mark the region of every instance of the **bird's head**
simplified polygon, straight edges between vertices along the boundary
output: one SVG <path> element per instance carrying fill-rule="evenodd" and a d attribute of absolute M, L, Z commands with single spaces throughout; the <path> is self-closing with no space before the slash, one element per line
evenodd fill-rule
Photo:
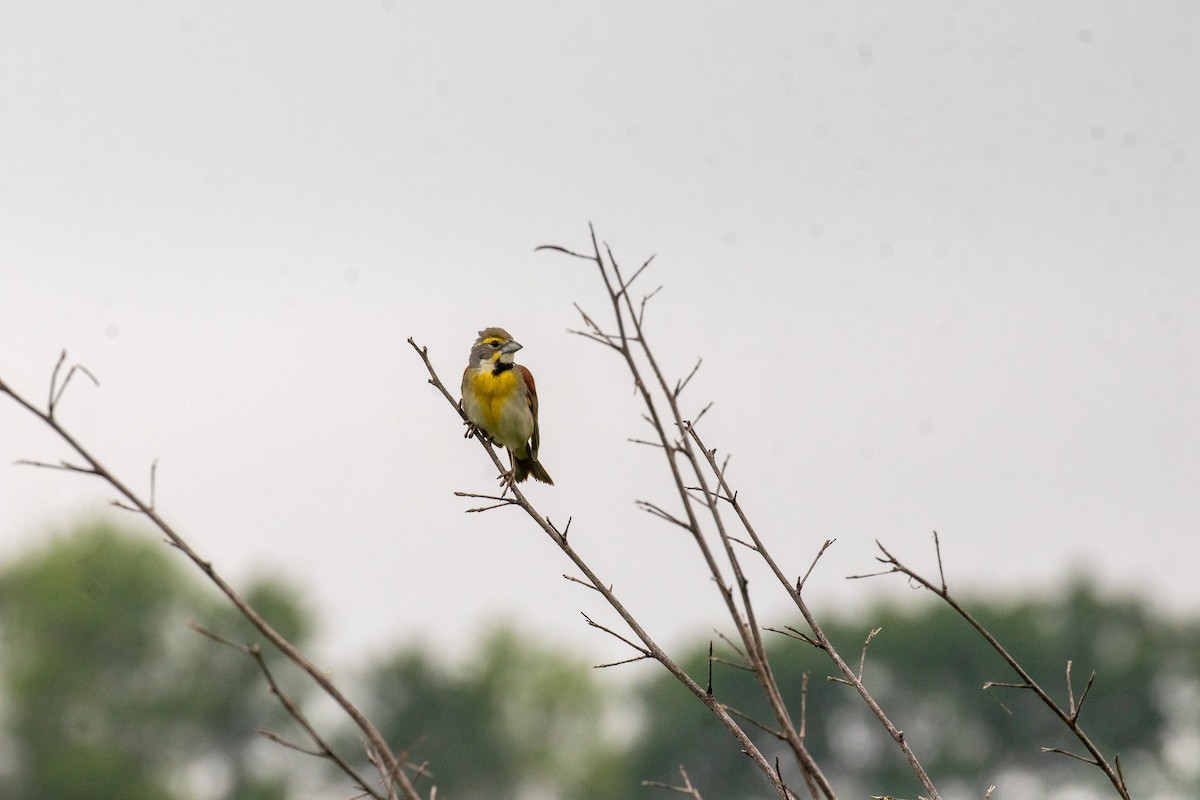
<path fill-rule="evenodd" d="M 499 363 L 510 364 L 514 363 L 514 353 L 522 348 L 521 344 L 512 339 L 511 335 L 503 329 L 498 327 L 489 327 L 481 331 L 471 350 L 471 366 L 481 366 L 488 363 L 495 364 Z"/>

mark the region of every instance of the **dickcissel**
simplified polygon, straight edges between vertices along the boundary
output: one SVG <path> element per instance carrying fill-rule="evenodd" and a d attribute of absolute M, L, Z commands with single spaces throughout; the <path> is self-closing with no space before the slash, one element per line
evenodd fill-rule
<path fill-rule="evenodd" d="M 462 407 L 470 424 L 486 433 L 493 441 L 508 448 L 512 470 L 502 478 L 519 484 L 531 476 L 536 480 L 553 485 L 552 479 L 537 459 L 539 445 L 538 402 L 534 379 L 528 369 L 514 362 L 514 354 L 523 347 L 502 328 L 490 327 L 480 331 L 470 351 L 469 363 L 464 371 L 462 383 Z"/>

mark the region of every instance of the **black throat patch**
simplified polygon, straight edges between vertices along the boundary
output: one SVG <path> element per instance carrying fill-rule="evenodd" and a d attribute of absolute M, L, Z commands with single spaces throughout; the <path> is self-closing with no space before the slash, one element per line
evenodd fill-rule
<path fill-rule="evenodd" d="M 505 371 L 513 369 L 515 365 L 511 363 L 497 362 L 496 363 L 492 372 L 493 376 L 497 376 Z"/>

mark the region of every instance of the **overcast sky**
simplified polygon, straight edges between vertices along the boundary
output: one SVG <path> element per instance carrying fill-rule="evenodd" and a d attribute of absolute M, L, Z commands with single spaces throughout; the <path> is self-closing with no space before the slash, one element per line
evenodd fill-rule
<path fill-rule="evenodd" d="M 265 571 L 303 584 L 333 646 L 378 646 L 419 638 L 459 652 L 484 624 L 507 617 L 607 661 L 624 653 L 583 625 L 578 610 L 606 619 L 594 595 L 562 579 L 566 560 L 515 510 L 468 516 L 453 490 L 491 490 L 492 468 L 426 379 L 404 338 L 414 335 L 453 388 L 478 329 L 501 324 L 516 336 L 541 389 L 543 461 L 558 483 L 528 493 L 556 521 L 572 516 L 574 543 L 663 641 L 677 643 L 720 622 L 718 600 L 688 540 L 633 508 L 638 497 L 670 505 L 660 454 L 625 441 L 644 434 L 628 380 L 608 352 L 574 335 L 574 301 L 602 316 L 603 288 L 586 263 L 532 250 L 545 242 L 586 249 L 589 220 L 630 267 L 656 253 L 648 327 L 666 369 L 679 376 L 704 357 L 688 395 L 694 409 L 715 400 L 701 430 L 709 444 L 734 455 L 730 474 L 762 533 L 790 573 L 802 573 L 825 537 L 839 540 L 812 580 L 813 603 L 825 610 L 891 587 L 905 603 L 918 599 L 893 583 L 846 583 L 844 575 L 871 570 L 874 539 L 932 569 L 931 530 L 940 531 L 951 587 L 1010 592 L 1046 590 L 1083 571 L 1177 611 L 1200 611 L 1200 232 L 1200 11 L 1186 3 L 821 4 L 809 3 L 5 3 L 0 18 L 0 377 L 38 399 L 62 347 L 101 380 L 74 386 L 60 412 L 79 437 L 135 487 L 157 458 L 159 509 L 236 583 Z M 0 465 L 0 559 L 101 512 L 109 492 L 75 476 Z M 65 454 L 33 419 L 0 402 L 0 462 Z M 765 622 L 780 621 L 787 605 L 760 579 Z"/>

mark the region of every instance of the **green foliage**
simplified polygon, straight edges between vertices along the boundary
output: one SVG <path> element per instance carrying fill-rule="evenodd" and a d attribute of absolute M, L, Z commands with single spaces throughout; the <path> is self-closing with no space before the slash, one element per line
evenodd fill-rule
<path fill-rule="evenodd" d="M 124 536 L 102 524 L 83 530 L 15 563 L 0 573 L 0 676 L 3 680 L 5 733 L 13 752 L 11 770 L 0 776 L 0 796 L 18 798 L 172 800 L 190 795 L 182 778 L 189 765 L 203 764 L 199 781 L 228 789 L 216 795 L 228 798 L 282 798 L 282 784 L 249 764 L 247 753 L 256 725 L 280 720 L 251 660 L 187 629 L 186 622 L 192 618 L 234 640 L 255 639 L 226 604 L 189 575 L 159 541 Z M 294 598 L 281 586 L 261 585 L 251 594 L 269 616 L 296 637 L 308 628 Z"/>
<path fill-rule="evenodd" d="M 240 616 L 159 542 L 95 526 L 53 543 L 0 571 L 0 797 L 21 800 L 186 800 L 195 796 L 233 800 L 283 800 L 290 795 L 288 779 L 261 766 L 262 756 L 293 771 L 316 765 L 303 756 L 258 743 L 256 725 L 291 731 L 252 660 L 186 629 L 190 618 L 238 643 L 260 639 Z M 454 668 L 423 647 L 401 648 L 366 672 L 366 709 L 392 744 L 434 773 L 419 784 L 453 800 L 652 798 L 667 794 L 640 786 L 643 779 L 675 782 L 680 763 L 706 798 L 770 798 L 774 794 L 725 731 L 687 690 L 658 672 L 631 691 L 562 649 L 502 627 L 486 636 L 468 662 Z M 1042 745 L 1081 751 L 1062 725 L 1025 690 L 983 687 L 985 682 L 1016 680 L 987 644 L 946 606 L 918 593 L 905 605 L 887 604 L 823 621 L 829 637 L 853 663 L 872 627 L 883 628 L 868 649 L 864 677 L 946 796 L 979 796 L 994 782 L 1000 796 L 1055 796 L 1070 786 L 1087 788 L 1097 797 L 1114 796 L 1099 772 L 1076 761 L 1040 752 Z M 1200 622 L 1167 619 L 1137 599 L 1104 597 L 1086 581 L 1075 581 L 1058 596 L 1011 600 L 965 599 L 968 607 L 1059 702 L 1067 706 L 1066 662 L 1071 659 L 1074 696 L 1078 701 L 1093 670 L 1098 674 L 1080 718 L 1093 739 L 1110 757 L 1119 752 L 1136 795 L 1200 796 L 1200 769 L 1186 743 L 1200 741 Z M 767 634 L 774 671 L 797 719 L 803 674 L 809 673 L 806 742 L 843 797 L 916 797 L 920 790 L 900 753 L 850 688 L 824 679 L 833 669 L 822 653 L 793 639 Z M 295 643 L 310 635 L 309 617 L 291 591 L 265 581 L 246 594 L 250 602 Z M 719 701 L 770 726 L 775 725 L 752 675 L 716 663 L 712 681 Z M 746 728 L 794 786 L 803 786 L 780 742 L 751 725 Z M 707 642 L 701 642 L 683 663 L 702 684 L 707 680 Z M 268 653 L 288 692 L 298 698 L 305 683 Z M 361 752 L 357 737 L 345 731 L 343 753 Z M 716 654 L 732 662 L 739 657 L 718 641 Z"/>
<path fill-rule="evenodd" d="M 620 702 L 601 694 L 596 673 L 568 656 L 503 630 L 488 640 L 465 670 L 454 671 L 420 648 L 402 651 L 370 674 L 372 710 L 392 740 L 432 765 L 440 795 L 458 798 L 642 798 L 655 796 L 641 780 L 676 782 L 680 763 L 706 797 L 769 798 L 774 793 L 724 729 L 692 695 L 666 674 L 658 674 Z M 872 627 L 883 628 L 868 649 L 865 676 L 868 686 L 909 739 L 937 784 L 950 795 L 981 796 L 988 785 L 1016 781 L 1047 795 L 1069 786 L 1086 787 L 1100 797 L 1114 796 L 1100 772 L 1063 756 L 1041 753 L 1042 745 L 1081 751 L 1063 725 L 1026 690 L 982 687 L 988 681 L 1014 682 L 1016 678 L 988 644 L 945 605 L 916 594 L 911 605 L 880 604 L 852 616 L 827 619 L 824 630 L 853 663 Z M 1099 674 L 1086 702 L 1082 723 L 1110 758 L 1119 752 L 1131 781 L 1146 787 L 1171 771 L 1162 751 L 1166 734 L 1188 721 L 1163 694 L 1163 686 L 1183 686 L 1200 693 L 1200 625 L 1163 620 L 1139 600 L 1102 598 L 1089 583 L 1077 581 L 1058 597 L 1009 601 L 967 600 L 977 616 L 1064 706 L 1068 704 L 1065 663 L 1073 660 L 1072 687 L 1078 701 L 1093 669 Z M 901 754 L 850 687 L 826 680 L 833 667 L 822 653 L 793 639 L 767 634 L 774 671 L 797 719 L 803 674 L 809 673 L 806 742 L 843 797 L 886 795 L 915 798 L 922 790 Z M 714 693 L 725 704 L 772 727 L 775 723 L 751 673 L 718 663 L 714 667 Z M 804 786 L 786 750 L 771 736 L 747 723 L 746 728 L 770 759 L 777 755 L 792 785 Z M 637 726 L 627 726 L 616 739 L 594 735 L 616 703 L 636 710 Z M 707 680 L 707 642 L 696 647 L 684 665 L 702 684 Z M 1194 794 L 1200 789 L 1193 771 L 1160 786 Z M 740 658 L 718 642 L 716 655 L 735 663 Z"/>
<path fill-rule="evenodd" d="M 434 661 L 425 649 L 403 650 L 374 669 L 369 678 L 373 717 L 387 737 L 416 761 L 429 761 L 439 795 L 464 800 L 507 800 L 531 796 L 583 798 L 614 796 L 609 781 L 618 753 L 605 734 L 606 698 L 588 666 L 569 655 L 502 628 L 490 633 L 470 663 L 456 671 Z"/>
<path fill-rule="evenodd" d="M 905 609 L 884 604 L 847 618 L 826 620 L 825 632 L 848 660 L 855 663 L 871 627 L 883 628 L 868 648 L 864 680 L 908 740 L 939 787 L 959 787 L 965 796 L 980 796 L 988 785 L 1016 775 L 1047 793 L 1070 784 L 1110 797 L 1111 787 L 1099 771 L 1059 755 L 1041 753 L 1043 745 L 1084 752 L 1062 723 L 1027 690 L 982 687 L 988 681 L 1017 682 L 1017 678 L 983 640 L 944 604 L 918 599 Z M 1119 752 L 1130 783 L 1145 785 L 1170 771 L 1163 751 L 1166 734 L 1182 723 L 1163 687 L 1184 687 L 1181 697 L 1200 690 L 1200 624 L 1171 622 L 1153 614 L 1143 601 L 1101 598 L 1087 582 L 1076 582 L 1060 597 L 1003 602 L 969 599 L 976 615 L 1062 706 L 1067 708 L 1066 661 L 1073 660 L 1072 689 L 1078 702 L 1093 669 L 1098 674 L 1080 717 L 1085 729 L 1110 760 Z M 807 742 L 818 762 L 845 796 L 886 795 L 915 798 L 921 789 L 896 747 L 851 688 L 825 679 L 834 669 L 821 653 L 798 641 L 777 637 L 768 640 L 774 671 L 798 718 L 802 672 L 809 672 Z M 727 735 L 686 693 L 662 676 L 645 690 L 649 726 L 634 754 L 640 774 L 662 780 L 670 778 L 679 762 L 687 767 L 694 783 L 718 797 L 770 797 L 771 793 L 734 747 L 719 745 Z M 767 724 L 775 725 L 750 674 L 717 665 L 714 680 L 717 698 Z M 749 728 L 766 753 L 779 754 L 784 765 L 789 756 L 771 737 Z M 1195 795 L 1200 787 L 1194 774 L 1178 776 L 1173 789 Z M 694 675 L 704 675 L 707 643 L 687 661 Z M 784 774 L 801 786 L 798 774 Z"/>

